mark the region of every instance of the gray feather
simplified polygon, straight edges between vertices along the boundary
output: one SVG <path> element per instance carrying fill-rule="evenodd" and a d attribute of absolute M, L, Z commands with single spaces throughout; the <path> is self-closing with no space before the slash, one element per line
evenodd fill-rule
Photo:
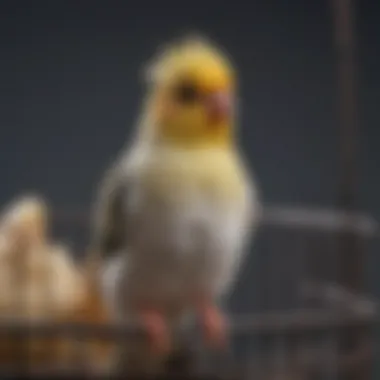
<path fill-rule="evenodd" d="M 139 162 L 144 155 L 145 151 L 143 144 L 136 144 L 134 147 L 125 149 L 122 155 L 108 171 L 100 185 L 98 199 L 95 205 L 95 224 L 93 232 L 92 247 L 92 251 L 97 253 L 103 259 L 114 257 L 116 253 L 119 253 L 126 249 L 126 245 L 129 240 L 128 236 L 133 236 L 133 230 L 135 226 L 134 214 L 135 188 L 136 183 L 135 170 Z"/>
<path fill-rule="evenodd" d="M 101 254 L 102 258 L 110 257 L 124 246 L 126 242 L 126 219 L 127 215 L 125 211 L 124 203 L 128 192 L 128 182 L 121 172 L 119 164 L 111 168 L 105 177 L 100 187 L 100 192 L 96 211 L 93 244 L 93 250 Z"/>

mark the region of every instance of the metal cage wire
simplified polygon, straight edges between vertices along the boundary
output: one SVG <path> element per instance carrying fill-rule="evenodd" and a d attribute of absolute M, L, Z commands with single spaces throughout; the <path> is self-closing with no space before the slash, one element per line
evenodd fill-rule
<path fill-rule="evenodd" d="M 228 306 L 231 311 L 231 352 L 217 355 L 206 351 L 197 341 L 191 332 L 186 360 L 188 366 L 176 368 L 176 373 L 186 374 L 195 378 L 208 373 L 219 378 L 260 379 L 358 379 L 364 379 L 363 373 L 370 368 L 374 348 L 373 329 L 378 319 L 376 303 L 370 296 L 356 293 L 338 284 L 338 253 L 335 234 L 342 231 L 354 233 L 367 243 L 378 238 L 379 232 L 378 224 L 368 216 L 327 210 L 314 210 L 267 206 L 265 210 L 261 229 L 236 286 L 235 294 Z M 15 339 L 47 338 L 58 335 L 73 338 L 78 344 L 77 351 L 73 353 L 73 366 L 65 368 L 64 373 L 78 374 L 85 371 L 75 358 L 85 349 L 80 344 L 94 338 L 100 338 L 121 343 L 144 332 L 139 325 L 92 325 L 88 323 L 55 323 L 0 320 L 0 334 L 7 334 Z M 0 365 L 0 372 L 14 375 L 27 372 L 29 376 L 45 374 L 49 376 L 63 374 L 56 369 L 40 368 L 37 372 L 26 363 L 11 369 Z M 57 232 L 66 235 L 73 229 L 78 230 L 79 225 L 87 225 L 78 216 L 75 223 L 71 217 L 56 224 Z M 342 338 L 353 332 L 360 337 L 349 348 L 341 346 Z M 27 360 L 27 351 L 23 356 Z"/>

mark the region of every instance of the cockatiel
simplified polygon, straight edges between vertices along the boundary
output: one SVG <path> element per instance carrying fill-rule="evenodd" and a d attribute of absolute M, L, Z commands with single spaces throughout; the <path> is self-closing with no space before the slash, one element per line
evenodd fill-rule
<path fill-rule="evenodd" d="M 136 317 L 145 324 L 153 348 L 163 353 L 170 345 L 168 325 L 193 310 L 200 317 L 207 342 L 211 345 L 223 344 L 225 340 L 225 320 L 217 305 L 217 300 L 229 290 L 237 274 L 247 242 L 257 224 L 260 212 L 257 188 L 242 161 L 235 136 L 236 128 L 236 82 L 234 68 L 225 55 L 214 45 L 200 37 L 186 37 L 163 51 L 148 70 L 149 92 L 136 137 L 130 147 L 109 170 L 101 187 L 92 250 L 114 265 L 105 281 L 108 289 L 107 298 L 111 299 L 120 319 L 129 316 Z"/>
<path fill-rule="evenodd" d="M 107 322 L 106 308 L 100 296 L 94 291 L 90 279 L 85 276 L 85 271 L 73 261 L 69 251 L 63 247 L 50 242 L 48 235 L 48 208 L 42 199 L 32 196 L 24 196 L 9 205 L 0 219 L 0 318 L 7 320 L 33 321 L 51 323 L 77 322 L 102 323 Z M 45 339 L 27 335 L 25 339 L 17 340 L 0 335 L 0 366 L 12 364 L 27 364 L 30 369 L 42 366 L 63 368 L 73 364 L 78 352 L 75 348 L 76 343 L 75 338 L 57 337 Z M 80 352 L 87 355 L 83 360 L 89 368 L 93 363 L 100 370 L 106 369 L 111 356 L 112 346 L 95 340 L 81 345 Z"/>

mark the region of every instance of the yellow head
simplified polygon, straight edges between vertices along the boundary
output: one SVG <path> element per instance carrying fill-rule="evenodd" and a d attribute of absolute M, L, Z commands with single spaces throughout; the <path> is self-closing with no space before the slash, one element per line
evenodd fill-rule
<path fill-rule="evenodd" d="M 149 73 L 152 84 L 152 101 L 150 110 L 153 120 L 154 136 L 157 141 L 173 144 L 183 147 L 215 147 L 229 145 L 232 140 L 235 92 L 235 84 L 234 71 L 226 56 L 214 46 L 202 39 L 189 37 L 164 51 L 150 69 Z"/>

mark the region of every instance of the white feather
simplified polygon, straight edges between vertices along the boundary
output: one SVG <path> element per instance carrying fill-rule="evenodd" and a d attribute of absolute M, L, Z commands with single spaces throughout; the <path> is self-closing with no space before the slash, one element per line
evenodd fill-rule
<path fill-rule="evenodd" d="M 255 187 L 246 184 L 246 196 L 231 203 L 227 204 L 197 190 L 193 193 L 189 192 L 187 201 L 176 206 L 158 203 L 150 199 L 140 182 L 138 175 L 142 166 L 146 164 L 146 151 L 134 151 L 121 163 L 132 178 L 125 204 L 126 213 L 131 217 L 135 232 L 128 235 L 132 238 L 128 242 L 128 253 L 121 253 L 118 259 L 109 264 L 104 275 L 105 287 L 107 294 L 106 298 L 116 305 L 124 305 L 123 308 L 128 308 L 128 303 L 132 300 L 146 299 L 159 303 L 164 300 L 176 304 L 183 303 L 197 292 L 203 292 L 213 297 L 220 297 L 230 288 L 242 260 L 252 222 L 258 218 L 257 196 Z M 124 265 L 127 259 L 129 265 Z"/>

